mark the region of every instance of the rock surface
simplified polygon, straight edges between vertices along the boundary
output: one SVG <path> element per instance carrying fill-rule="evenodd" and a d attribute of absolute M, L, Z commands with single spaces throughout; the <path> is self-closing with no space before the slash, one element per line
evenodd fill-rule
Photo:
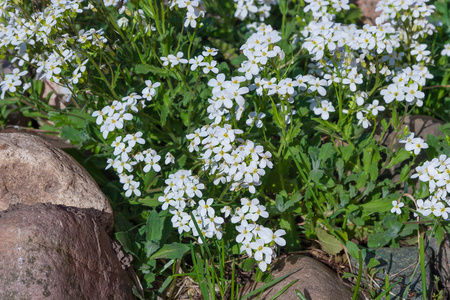
<path fill-rule="evenodd" d="M 379 286 L 385 286 L 385 274 L 389 274 L 390 284 L 400 281 L 391 291 L 392 299 L 423 299 L 422 292 L 422 287 L 420 265 L 414 274 L 414 270 L 419 261 L 419 252 L 417 247 L 413 247 L 391 248 L 381 248 L 368 251 L 364 264 L 366 267 L 372 257 L 376 259 L 381 263 L 374 268 L 380 272 L 373 278 Z M 436 254 L 432 248 L 426 248 L 425 263 L 428 292 L 431 289 L 430 282 L 432 274 L 432 268 L 431 263 L 436 259 Z M 356 260 L 352 258 L 352 264 L 354 267 L 354 273 L 356 274 L 358 270 L 358 264 Z M 402 298 L 408 284 L 411 284 L 406 294 L 406 298 Z M 379 288 L 378 293 L 384 291 Z"/>
<path fill-rule="evenodd" d="M 93 214 L 107 231 L 111 230 L 113 225 L 112 209 L 106 197 L 101 191 L 93 179 L 82 166 L 66 153 L 40 138 L 32 135 L 17 133 L 0 133 L 0 210 L 5 210 L 12 204 L 22 203 L 31 205 L 37 203 L 50 202 L 54 204 L 77 207 L 83 209 L 87 212 Z"/>
<path fill-rule="evenodd" d="M 278 261 L 273 268 L 271 274 L 275 279 L 281 277 L 294 271 L 297 271 L 264 292 L 258 299 L 270 299 L 286 286 L 294 280 L 298 279 L 298 281 L 288 288 L 280 297 L 280 299 L 299 299 L 295 291 L 298 290 L 309 300 L 345 300 L 352 299 L 352 295 L 351 288 L 345 285 L 332 270 L 321 263 L 310 257 L 297 255 L 293 255 Z M 243 289 L 246 294 L 264 285 L 263 283 L 249 285 Z M 250 299 L 257 299 L 255 297 Z"/>
<path fill-rule="evenodd" d="M 435 118 L 429 116 L 419 115 L 413 115 L 411 116 L 407 116 L 402 126 L 402 130 L 399 132 L 403 132 L 403 128 L 408 127 L 409 131 L 414 133 L 416 137 L 420 137 L 426 141 L 428 135 L 439 136 L 444 135 L 439 129 L 440 126 L 445 124 L 445 123 Z M 394 132 L 391 132 L 383 138 L 382 144 L 388 146 L 391 144 L 392 140 L 395 136 Z M 398 143 L 396 146 L 398 147 Z"/>
<path fill-rule="evenodd" d="M 30 206 L 21 204 L 12 206 L 9 210 L 0 213 L 0 253 L 0 299 L 100 299 L 134 299 L 132 292 L 132 284 L 125 270 L 123 270 L 112 248 L 110 239 L 101 226 L 90 216 L 79 211 L 75 208 L 45 204 L 37 204 Z"/>

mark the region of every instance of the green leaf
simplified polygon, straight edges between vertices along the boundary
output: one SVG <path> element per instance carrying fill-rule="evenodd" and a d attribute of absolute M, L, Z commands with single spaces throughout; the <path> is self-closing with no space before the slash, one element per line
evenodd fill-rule
<path fill-rule="evenodd" d="M 158 68 L 152 65 L 144 64 L 140 64 L 135 67 L 135 70 L 136 74 L 146 74 L 152 72 L 152 73 L 156 73 L 164 75 L 168 75 L 168 71 L 164 69 Z"/>
<path fill-rule="evenodd" d="M 376 181 L 378 176 L 379 169 L 378 168 L 378 163 L 376 162 L 372 162 L 368 171 L 370 180 L 372 181 Z"/>
<path fill-rule="evenodd" d="M 375 200 L 371 200 L 371 201 L 360 206 L 364 209 L 363 210 L 370 214 L 375 213 L 387 212 L 388 211 L 392 209 L 392 201 L 398 199 L 400 195 L 398 194 L 391 194 L 384 198 L 380 198 Z"/>
<path fill-rule="evenodd" d="M 399 232 L 399 236 L 406 237 L 411 235 L 415 232 L 414 231 L 418 230 L 418 224 L 405 224 L 400 233 Z"/>
<path fill-rule="evenodd" d="M 388 237 L 386 237 L 385 233 L 381 232 L 380 233 L 376 233 L 369 236 L 368 243 L 368 247 L 373 248 L 378 248 L 383 246 L 387 244 L 390 240 Z"/>
<path fill-rule="evenodd" d="M 406 182 L 406 181 L 409 177 L 410 166 L 407 164 L 405 165 L 404 165 L 401 171 L 400 176 L 400 181 L 398 182 Z"/>
<path fill-rule="evenodd" d="M 246 271 L 247 272 L 251 272 L 256 262 L 257 261 L 253 258 L 249 258 L 245 260 L 244 261 L 242 264 L 242 270 Z"/>
<path fill-rule="evenodd" d="M 162 103 L 160 110 L 160 115 L 161 125 L 164 127 L 167 121 L 167 117 L 169 114 L 169 107 L 167 105 L 163 104 Z"/>
<path fill-rule="evenodd" d="M 340 147 L 340 150 L 342 154 L 342 158 L 346 163 L 349 160 L 353 153 L 353 149 L 352 149 L 351 145 L 348 145 L 344 147 Z"/>
<path fill-rule="evenodd" d="M 68 140 L 72 143 L 74 144 L 89 140 L 90 137 L 88 135 L 84 130 L 78 130 L 74 128 L 71 126 L 65 126 L 61 128 L 61 137 Z"/>
<path fill-rule="evenodd" d="M 445 235 L 445 231 L 443 227 L 441 226 L 437 226 L 435 234 L 435 237 L 437 241 L 438 246 L 440 246 L 440 245 L 443 240 Z"/>
<path fill-rule="evenodd" d="M 275 205 L 279 212 L 283 212 L 285 210 L 284 205 L 284 201 L 281 195 L 277 193 L 275 201 Z"/>
<path fill-rule="evenodd" d="M 363 173 L 360 173 L 357 180 L 356 189 L 360 189 L 364 186 L 365 186 L 367 180 L 366 179 L 366 173 L 362 172 Z"/>
<path fill-rule="evenodd" d="M 318 238 L 321 243 L 323 250 L 330 254 L 330 255 L 334 255 L 338 253 L 343 249 L 343 245 L 342 244 L 337 238 L 330 234 L 326 231 L 320 228 L 316 228 L 315 230 Z"/>
<path fill-rule="evenodd" d="M 411 154 L 403 148 L 400 148 L 395 154 L 394 158 L 392 159 L 387 167 L 388 168 L 392 167 L 402 162 L 411 157 Z"/>
<path fill-rule="evenodd" d="M 134 204 L 141 204 L 145 206 L 154 207 L 160 206 L 161 205 L 161 201 L 160 203 L 157 198 L 146 197 L 141 199 L 140 199 Z"/>
<path fill-rule="evenodd" d="M 323 162 L 324 162 L 331 157 L 331 154 L 334 153 L 333 146 L 331 143 L 326 143 L 321 146 L 319 154 L 319 159 Z"/>
<path fill-rule="evenodd" d="M 324 175 L 324 171 L 323 170 L 315 169 L 317 170 L 312 170 L 309 175 L 311 180 L 316 183 L 318 183 L 323 176 Z"/>
<path fill-rule="evenodd" d="M 307 299 L 300 291 L 296 289 L 296 294 L 300 300 L 307 300 Z"/>
<path fill-rule="evenodd" d="M 247 59 L 246 56 L 245 56 L 241 54 L 240 56 L 239 54 L 239 56 L 232 59 L 231 60 L 230 62 L 235 66 L 240 66 L 242 62 L 243 62 Z"/>
<path fill-rule="evenodd" d="M 132 254 L 138 258 L 137 251 L 135 251 L 135 244 L 131 241 L 130 236 L 128 232 L 116 232 L 115 234 L 115 238 L 119 241 L 125 251 Z"/>
<path fill-rule="evenodd" d="M 286 235 L 284 237 L 286 241 L 286 249 L 289 250 L 298 250 L 300 247 L 300 242 L 299 235 L 297 231 L 297 226 L 293 214 L 289 212 L 285 212 L 281 215 L 280 222 L 280 228 L 285 230 L 286 231 Z"/>
<path fill-rule="evenodd" d="M 160 244 L 159 241 L 149 241 L 145 242 L 145 249 L 147 258 L 148 258 L 160 248 Z"/>
<path fill-rule="evenodd" d="M 162 236 L 163 221 L 156 210 L 152 210 L 148 216 L 147 220 L 146 221 L 146 240 L 148 241 L 152 241 L 156 242 L 161 240 Z"/>
<path fill-rule="evenodd" d="M 373 148 L 369 148 L 371 147 L 364 149 L 363 154 L 363 160 L 362 158 L 363 165 L 363 169 L 366 174 L 370 173 L 369 172 L 369 169 L 371 165 Z"/>
<path fill-rule="evenodd" d="M 181 259 L 183 256 L 190 248 L 188 245 L 179 243 L 174 243 L 170 244 L 166 244 L 158 251 L 150 257 L 150 260 L 155 259 L 159 259 L 163 258 L 168 259 Z"/>
<path fill-rule="evenodd" d="M 344 172 L 344 162 L 342 158 L 338 158 L 337 162 L 336 163 L 336 169 L 337 167 L 339 181 L 341 180 Z"/>
<path fill-rule="evenodd" d="M 174 277 L 170 276 L 168 276 L 161 286 L 158 291 L 159 294 L 163 293 L 164 290 L 169 286 L 172 281 Z"/>
<path fill-rule="evenodd" d="M 350 241 L 347 241 L 346 243 L 346 247 L 348 252 L 353 258 L 358 259 L 359 259 L 359 247 L 354 243 Z"/>
<path fill-rule="evenodd" d="M 372 258 L 371 258 L 367 266 L 367 268 L 372 268 L 377 266 L 380 265 L 380 261 L 376 260 L 378 259 Z"/>

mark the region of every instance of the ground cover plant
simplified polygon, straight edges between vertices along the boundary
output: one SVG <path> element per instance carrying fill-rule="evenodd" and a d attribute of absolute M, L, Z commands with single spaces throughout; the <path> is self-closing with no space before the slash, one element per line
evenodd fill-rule
<path fill-rule="evenodd" d="M 76 0 L 22 1 L 0 0 L 0 53 L 13 64 L 12 73 L 2 73 L 1 90 L 2 125 L 8 124 L 13 114 L 20 113 L 34 121 L 29 124 L 69 140 L 81 150 L 72 152 L 92 174 L 111 201 L 116 213 L 115 236 L 131 256 L 143 286 L 135 294 L 146 299 L 159 295 L 175 299 L 181 291 L 176 283 L 188 278 L 204 299 L 238 299 L 243 272 L 254 272 L 256 280 L 276 284 L 270 274 L 271 263 L 283 253 L 303 249 L 319 241 L 320 247 L 330 255 L 364 260 L 366 249 L 417 243 L 423 256 L 424 238 L 434 234 L 440 243 L 448 229 L 450 181 L 450 102 L 448 84 L 450 47 L 447 43 L 450 31 L 449 7 L 446 1 L 380 1 L 375 8 L 379 15 L 371 24 L 362 24 L 360 10 L 346 0 L 328 1 L 245 0 L 227 1 Z M 443 121 L 442 136 L 428 136 L 427 142 L 402 124 L 410 115 L 428 115 Z M 43 96 L 43 79 L 60 85 L 59 95 L 62 105 L 54 106 Z M 355 296 L 362 282 L 360 269 Z M 377 298 L 377 292 L 369 289 L 370 297 Z"/>

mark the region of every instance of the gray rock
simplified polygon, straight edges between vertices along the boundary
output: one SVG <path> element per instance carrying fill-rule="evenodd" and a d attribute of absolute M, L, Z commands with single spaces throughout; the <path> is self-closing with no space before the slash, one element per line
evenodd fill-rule
<path fill-rule="evenodd" d="M 283 293 L 279 299 L 299 299 L 295 291 L 298 290 L 308 299 L 313 300 L 345 300 L 352 299 L 353 294 L 350 287 L 344 284 L 333 271 L 321 263 L 310 257 L 295 255 L 282 259 L 278 260 L 274 266 L 271 273 L 275 279 L 295 271 L 294 273 L 264 292 L 258 299 L 270 299 L 286 286 L 294 280 L 299 279 Z M 264 285 L 264 283 L 251 283 L 246 286 L 243 291 L 242 296 Z"/>
<path fill-rule="evenodd" d="M 390 248 L 381 248 L 374 250 L 367 251 L 366 258 L 364 262 L 364 269 L 373 257 L 381 263 L 373 269 L 378 271 L 377 275 L 373 278 L 377 284 L 382 288 L 385 284 L 385 274 L 389 274 L 390 285 L 394 285 L 398 280 L 400 282 L 390 291 L 391 299 L 422 299 L 422 290 L 421 271 L 419 261 L 419 252 L 417 247 Z M 426 269 L 427 287 L 430 287 L 432 263 L 436 256 L 432 248 L 428 246 L 425 257 Z M 358 268 L 358 262 L 352 258 L 353 272 L 357 276 Z M 410 283 L 410 286 L 405 298 L 402 296 Z M 379 293 L 385 291 L 381 288 L 376 290 Z M 370 285 L 374 286 L 373 281 Z M 416 265 L 418 269 L 415 271 Z"/>
<path fill-rule="evenodd" d="M 40 138 L 32 135 L 17 133 L 0 133 L 0 210 L 5 210 L 12 204 L 22 203 L 31 205 L 37 203 L 49 203 L 77 207 L 93 213 L 102 226 L 108 231 L 112 229 L 113 225 L 112 209 L 108 200 L 92 178 L 82 166 L 66 153 Z"/>

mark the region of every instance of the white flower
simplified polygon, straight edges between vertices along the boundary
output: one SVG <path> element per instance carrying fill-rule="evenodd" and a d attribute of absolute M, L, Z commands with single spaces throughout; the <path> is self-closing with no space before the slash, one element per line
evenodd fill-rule
<path fill-rule="evenodd" d="M 194 56 L 196 57 L 190 59 L 189 62 L 190 65 L 191 63 L 191 71 L 193 71 L 197 69 L 197 67 L 201 65 L 203 61 L 204 57 L 201 55 L 197 56 Z"/>
<path fill-rule="evenodd" d="M 212 216 L 216 215 L 214 210 L 211 206 L 213 202 L 213 200 L 214 199 L 210 198 L 206 200 L 206 203 L 204 200 L 200 200 L 198 203 L 199 214 L 202 216 L 208 216 L 206 215 Z"/>
<path fill-rule="evenodd" d="M 379 101 L 375 99 L 372 103 L 367 106 L 367 110 L 371 112 L 373 114 L 371 115 L 377 116 L 378 114 L 378 112 L 386 110 L 385 109 L 385 107 L 379 105 Z"/>
<path fill-rule="evenodd" d="M 444 49 L 441 51 L 441 55 L 450 56 L 450 43 L 444 45 Z"/>
<path fill-rule="evenodd" d="M 165 162 L 166 166 L 167 164 L 171 164 L 175 163 L 175 158 L 169 151 L 165 156 Z"/>
<path fill-rule="evenodd" d="M 262 119 L 267 115 L 263 113 L 262 112 L 257 114 L 254 110 L 253 112 L 250 112 L 247 121 L 246 119 L 246 124 L 249 126 L 253 126 L 254 124 L 257 128 L 261 128 L 263 125 Z"/>
<path fill-rule="evenodd" d="M 369 121 L 364 113 L 366 112 L 364 111 L 358 111 L 356 116 L 359 121 L 358 120 L 358 125 L 361 125 L 362 123 L 363 128 L 367 128 L 371 125 Z"/>
<path fill-rule="evenodd" d="M 205 57 L 210 56 L 214 56 L 218 54 L 218 49 L 212 48 L 205 46 L 204 47 L 205 51 L 202 52 L 202 55 Z"/>
<path fill-rule="evenodd" d="M 266 244 L 270 244 L 272 241 L 276 243 L 277 245 L 281 246 L 285 246 L 286 244 L 286 242 L 284 238 L 281 237 L 285 235 L 286 235 L 286 231 L 282 229 L 280 229 L 274 232 L 268 228 L 265 229 L 260 235 L 263 240 L 264 238 L 264 240 Z"/>
<path fill-rule="evenodd" d="M 119 26 L 119 27 L 124 28 L 128 26 L 129 20 L 125 17 L 121 17 L 123 18 L 120 18 L 117 22 Z"/>
<path fill-rule="evenodd" d="M 253 250 L 257 250 L 254 253 L 254 257 L 256 261 L 262 261 L 264 258 L 264 254 L 270 257 L 272 254 L 273 250 L 265 245 L 265 243 L 263 239 L 259 239 L 254 242 L 251 243 L 250 246 Z"/>
<path fill-rule="evenodd" d="M 221 210 L 221 211 L 224 215 L 225 219 L 226 218 L 230 215 L 231 211 L 231 207 L 229 206 L 224 206 Z"/>
<path fill-rule="evenodd" d="M 219 70 L 216 66 L 217 65 L 217 61 L 214 60 L 209 63 L 208 62 L 204 62 L 200 65 L 204 67 L 203 69 L 203 73 L 206 74 L 208 74 L 210 71 L 216 74 L 220 71 Z"/>
<path fill-rule="evenodd" d="M 321 115 L 321 118 L 324 120 L 328 120 L 329 118 L 329 112 L 334 112 L 335 110 L 335 109 L 332 104 L 332 103 L 327 100 L 321 100 L 320 103 L 320 107 L 315 107 L 314 109 L 314 113 L 317 115 Z"/>
<path fill-rule="evenodd" d="M 153 156 L 149 155 L 151 156 L 147 156 L 144 160 L 146 163 L 145 168 L 144 166 L 143 170 L 146 174 L 148 172 L 152 169 L 152 167 L 155 172 L 159 172 L 161 169 L 161 168 L 157 163 L 161 158 L 161 156 L 157 155 Z"/>
<path fill-rule="evenodd" d="M 395 200 L 392 201 L 393 208 L 391 209 L 391 213 L 401 214 L 401 207 L 405 206 L 404 205 L 404 203 L 400 202 L 398 202 Z"/>
<path fill-rule="evenodd" d="M 133 192 L 137 197 L 141 196 L 141 193 L 138 188 L 141 182 L 131 181 L 128 189 L 125 194 L 126 197 L 130 197 L 132 194 Z"/>

